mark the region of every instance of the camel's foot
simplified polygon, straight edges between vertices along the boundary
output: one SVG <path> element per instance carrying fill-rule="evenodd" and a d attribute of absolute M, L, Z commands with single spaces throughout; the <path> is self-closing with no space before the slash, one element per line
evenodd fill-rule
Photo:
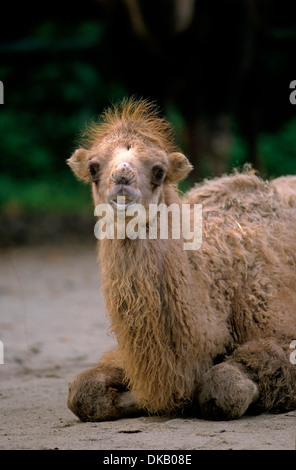
<path fill-rule="evenodd" d="M 140 413 L 140 411 L 131 392 L 125 388 L 123 384 L 113 377 L 103 371 L 99 365 L 91 369 L 87 370 L 74 377 L 69 386 L 68 401 L 68 406 L 73 413 L 82 421 L 101 421 L 112 420 L 121 418 L 134 416 Z"/>
<path fill-rule="evenodd" d="M 253 403 L 258 397 L 258 390 L 257 386 L 253 381 L 249 379 L 247 375 L 234 365 L 227 363 L 222 363 L 213 367 L 204 374 L 198 387 L 198 397 L 202 418 L 212 420 L 227 420 L 239 418 L 245 413 L 251 403 Z"/>

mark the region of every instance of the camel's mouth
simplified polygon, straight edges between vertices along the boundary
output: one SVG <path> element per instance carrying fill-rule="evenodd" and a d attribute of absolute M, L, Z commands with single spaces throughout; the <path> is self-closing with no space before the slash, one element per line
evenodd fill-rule
<path fill-rule="evenodd" d="M 115 186 L 110 192 L 108 196 L 108 201 L 110 205 L 118 210 L 125 210 L 129 206 L 138 202 L 140 197 L 140 192 L 138 189 L 134 188 L 124 185 Z"/>
<path fill-rule="evenodd" d="M 110 203 L 112 207 L 118 210 L 124 210 L 129 206 L 137 203 L 137 200 L 126 200 L 125 196 L 119 196 L 115 199 L 109 199 L 109 203 Z"/>

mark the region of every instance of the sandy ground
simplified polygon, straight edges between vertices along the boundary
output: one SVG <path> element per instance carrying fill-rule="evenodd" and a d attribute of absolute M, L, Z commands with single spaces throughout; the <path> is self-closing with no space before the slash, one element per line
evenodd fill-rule
<path fill-rule="evenodd" d="M 267 414 L 255 417 L 248 417 L 232 422 L 209 422 L 198 419 L 167 419 L 155 417 L 144 417 L 99 423 L 81 423 L 66 407 L 68 381 L 78 372 L 93 365 L 105 351 L 113 347 L 114 339 L 108 333 L 108 320 L 105 315 L 99 284 L 98 267 L 96 263 L 95 242 L 85 247 L 61 245 L 32 248 L 11 248 L 0 252 L 0 339 L 4 345 L 4 364 L 0 364 L 0 449 L 86 449 L 117 450 L 163 449 L 167 450 L 220 449 L 294 450 L 296 438 L 296 411 L 280 415 Z"/>

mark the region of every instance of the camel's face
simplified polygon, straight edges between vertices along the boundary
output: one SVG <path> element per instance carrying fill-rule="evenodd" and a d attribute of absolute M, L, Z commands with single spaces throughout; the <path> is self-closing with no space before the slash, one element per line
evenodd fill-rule
<path fill-rule="evenodd" d="M 151 142 L 147 143 L 136 140 L 121 140 L 103 142 L 90 150 L 78 149 L 68 162 L 79 178 L 92 183 L 93 195 L 95 204 L 108 203 L 115 208 L 125 209 L 132 204 L 142 204 L 147 210 L 150 204 L 158 204 L 164 202 L 164 190 L 166 185 L 174 183 L 184 178 L 192 168 L 187 159 L 180 153 L 176 152 L 168 154 Z"/>
<path fill-rule="evenodd" d="M 103 202 L 107 202 L 115 208 L 124 206 L 127 208 L 129 205 L 137 203 L 142 205 L 147 209 L 150 203 L 158 204 L 163 198 L 163 190 L 169 165 L 169 159 L 165 152 L 157 148 L 148 148 L 142 145 L 124 146 L 118 146 L 113 149 L 111 156 L 105 158 L 98 155 L 88 163 L 92 169 L 93 162 L 100 161 L 100 176 L 98 180 L 94 182 L 93 189 L 94 198 L 96 203 Z"/>

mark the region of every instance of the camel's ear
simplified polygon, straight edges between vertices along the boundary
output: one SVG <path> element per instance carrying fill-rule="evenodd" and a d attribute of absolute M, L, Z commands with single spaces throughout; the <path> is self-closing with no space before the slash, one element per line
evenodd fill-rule
<path fill-rule="evenodd" d="M 174 152 L 169 155 L 169 165 L 167 174 L 166 179 L 171 183 L 176 183 L 184 179 L 189 173 L 193 168 L 191 164 L 186 157 L 182 154 L 178 152 Z"/>
<path fill-rule="evenodd" d="M 87 158 L 88 152 L 87 150 L 83 148 L 78 148 L 73 154 L 67 161 L 67 164 L 70 166 L 77 178 L 85 182 L 89 183 L 90 181 L 90 177 L 87 162 Z"/>

